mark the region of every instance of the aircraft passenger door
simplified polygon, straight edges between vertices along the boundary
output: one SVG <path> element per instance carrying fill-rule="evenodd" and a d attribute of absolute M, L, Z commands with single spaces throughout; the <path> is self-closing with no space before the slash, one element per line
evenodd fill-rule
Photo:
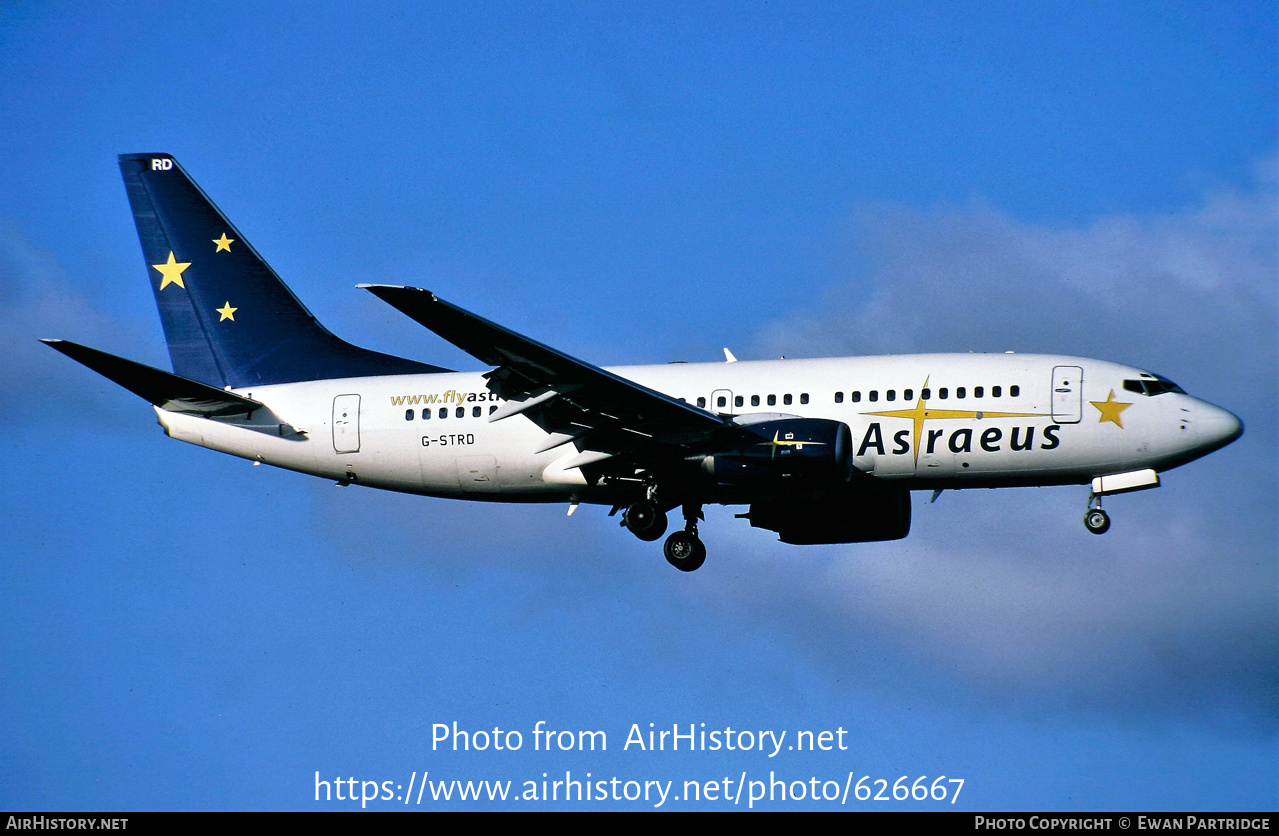
<path fill-rule="evenodd" d="M 1053 369 L 1052 388 L 1052 405 L 1053 420 L 1058 423 L 1077 423 L 1081 421 L 1082 413 L 1082 384 L 1083 368 L 1076 366 L 1058 366 Z"/>
<path fill-rule="evenodd" d="M 733 394 L 731 390 L 723 389 L 719 389 L 712 392 L 710 402 L 710 412 L 717 414 L 723 414 L 730 415 L 734 414 Z"/>
<path fill-rule="evenodd" d="M 335 396 L 333 407 L 332 431 L 334 448 L 337 453 L 358 453 L 360 448 L 359 425 L 360 397 L 357 393 Z"/>

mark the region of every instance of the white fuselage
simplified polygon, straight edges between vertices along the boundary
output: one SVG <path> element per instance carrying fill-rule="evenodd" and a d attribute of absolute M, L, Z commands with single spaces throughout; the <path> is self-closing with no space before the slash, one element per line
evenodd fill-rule
<path fill-rule="evenodd" d="M 1153 395 L 1125 388 L 1125 382 L 1155 378 L 1137 369 L 1103 361 L 1045 355 L 922 355 L 621 367 L 609 371 L 647 387 L 746 423 L 757 413 L 837 420 L 850 427 L 857 470 L 909 490 L 1084 483 L 1094 478 L 1145 470 L 1164 471 L 1210 452 L 1238 436 L 1240 422 L 1228 412 L 1175 390 Z M 501 501 L 612 501 L 606 490 L 590 487 L 579 469 L 567 466 L 580 453 L 570 442 L 561 444 L 521 414 L 490 422 L 489 415 L 502 403 L 490 393 L 480 372 L 337 379 L 267 386 L 236 391 L 266 405 L 273 414 L 231 423 L 157 409 L 161 424 L 172 437 L 263 463 L 346 482 L 417 494 Z"/>

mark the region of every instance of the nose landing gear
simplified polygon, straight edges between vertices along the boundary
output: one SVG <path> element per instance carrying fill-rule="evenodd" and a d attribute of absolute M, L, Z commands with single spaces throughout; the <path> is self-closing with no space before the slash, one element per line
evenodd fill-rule
<path fill-rule="evenodd" d="M 1110 527 L 1111 522 L 1109 516 L 1101 507 L 1101 499 L 1100 495 L 1092 494 L 1089 499 L 1089 507 L 1083 518 L 1084 524 L 1089 532 L 1099 535 L 1106 533 Z"/>

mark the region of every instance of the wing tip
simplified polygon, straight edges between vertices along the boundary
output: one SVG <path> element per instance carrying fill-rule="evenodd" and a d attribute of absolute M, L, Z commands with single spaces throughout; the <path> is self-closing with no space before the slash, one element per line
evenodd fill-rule
<path fill-rule="evenodd" d="M 404 294 L 413 293 L 424 294 L 432 301 L 438 301 L 438 297 L 430 291 L 422 288 L 407 286 L 402 286 L 368 283 L 361 283 L 356 285 L 357 288 L 366 290 L 383 300 L 390 302 L 390 298 Z"/>

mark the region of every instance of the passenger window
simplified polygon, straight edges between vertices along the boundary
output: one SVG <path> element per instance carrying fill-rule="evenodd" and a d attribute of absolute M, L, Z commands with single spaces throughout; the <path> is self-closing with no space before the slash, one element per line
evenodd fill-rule
<path fill-rule="evenodd" d="M 1020 393 L 1020 387 L 1017 385 L 1012 385 L 1009 389 L 1009 393 L 1011 397 L 1018 397 Z"/>
<path fill-rule="evenodd" d="M 801 404 L 809 404 L 809 393 L 801 393 L 800 400 Z"/>
<path fill-rule="evenodd" d="M 776 405 L 776 395 L 771 394 L 767 396 L 767 403 L 770 407 Z"/>
<path fill-rule="evenodd" d="M 873 402 L 877 402 L 879 398 L 879 394 L 877 390 L 871 390 L 869 394 L 869 401 Z"/>
<path fill-rule="evenodd" d="M 1001 397 L 1002 391 L 1002 386 L 992 386 L 992 397 L 998 398 Z"/>
<path fill-rule="evenodd" d="M 943 400 L 948 398 L 948 389 L 943 387 L 944 388 L 940 388 L 938 393 L 939 399 L 943 399 Z"/>
<path fill-rule="evenodd" d="M 908 389 L 903 391 L 903 400 L 909 401 L 913 399 L 913 389 Z"/>
<path fill-rule="evenodd" d="M 482 413 L 482 408 L 478 406 L 474 406 L 472 410 L 472 417 L 477 417 L 475 418 L 481 417 Z"/>
<path fill-rule="evenodd" d="M 964 399 L 966 396 L 966 387 L 957 387 L 956 392 L 956 397 L 959 399 Z"/>
<path fill-rule="evenodd" d="M 722 396 L 717 398 L 717 406 L 722 408 L 727 406 L 727 402 L 726 397 Z"/>
<path fill-rule="evenodd" d="M 976 386 L 974 390 L 973 394 L 975 398 L 982 398 L 984 393 L 984 387 L 980 386 Z"/>
<path fill-rule="evenodd" d="M 891 402 L 896 400 L 896 394 L 895 390 L 888 390 L 886 399 Z"/>
<path fill-rule="evenodd" d="M 463 418 L 465 415 L 465 407 L 457 407 L 455 411 L 455 418 Z"/>
<path fill-rule="evenodd" d="M 424 408 L 422 411 L 422 420 L 429 420 L 431 417 L 431 410 L 428 408 Z"/>
<path fill-rule="evenodd" d="M 851 398 L 854 403 L 860 402 L 862 398 L 862 395 L 860 391 L 854 391 Z"/>
<path fill-rule="evenodd" d="M 697 406 L 700 408 L 706 408 L 706 399 L 703 397 L 699 397 L 697 400 Z"/>
<path fill-rule="evenodd" d="M 841 391 L 835 393 L 834 398 L 835 403 L 843 403 L 844 399 L 844 393 Z"/>
<path fill-rule="evenodd" d="M 449 413 L 448 408 L 440 408 L 439 413 L 439 419 L 444 419 L 448 418 Z"/>
<path fill-rule="evenodd" d="M 734 403 L 735 407 L 741 407 L 744 405 L 744 401 L 743 396 L 738 395 L 734 399 Z"/>
<path fill-rule="evenodd" d="M 410 421 L 414 420 L 415 414 L 414 410 L 408 409 L 405 413 L 405 420 Z"/>
<path fill-rule="evenodd" d="M 792 405 L 792 394 L 785 394 L 783 397 L 783 401 L 784 405 Z"/>
<path fill-rule="evenodd" d="M 493 414 L 497 409 L 497 405 L 493 405 L 489 407 L 489 415 Z"/>
<path fill-rule="evenodd" d="M 924 388 L 921 392 L 921 398 L 925 400 L 931 399 L 931 388 Z"/>
<path fill-rule="evenodd" d="M 751 395 L 751 406 L 756 407 L 760 405 L 760 396 L 756 395 Z"/>

